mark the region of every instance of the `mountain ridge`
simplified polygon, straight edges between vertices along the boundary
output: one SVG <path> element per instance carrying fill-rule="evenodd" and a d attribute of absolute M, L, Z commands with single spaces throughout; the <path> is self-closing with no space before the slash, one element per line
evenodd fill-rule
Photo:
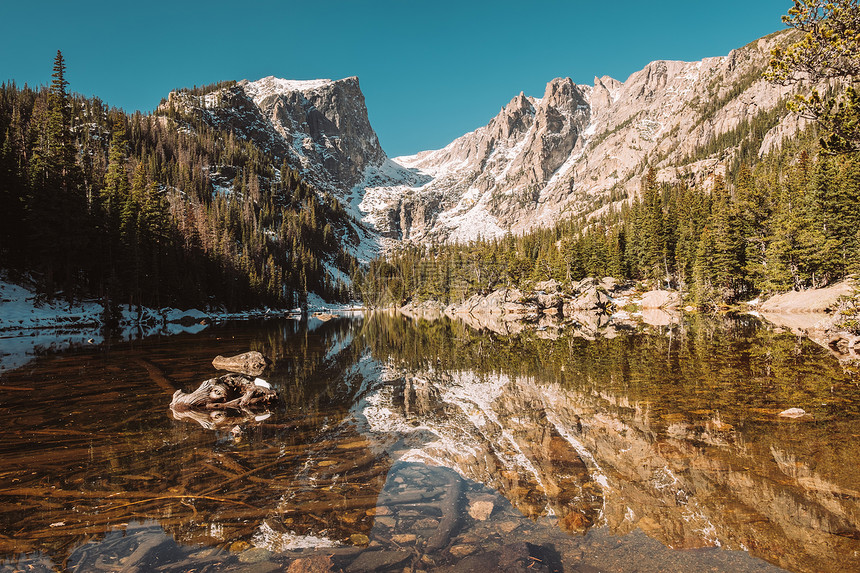
<path fill-rule="evenodd" d="M 419 243 L 468 241 L 549 226 L 563 217 L 599 212 L 606 205 L 636 194 L 647 166 L 656 167 L 659 180 L 705 185 L 739 156 L 743 142 L 762 156 L 805 125 L 802 119 L 787 112 L 781 104 L 792 93 L 790 88 L 770 84 L 761 78 L 773 48 L 789 36 L 785 31 L 761 38 L 726 55 L 689 62 L 658 59 L 621 81 L 608 76 L 595 77 L 593 85 L 578 85 L 566 77 L 549 81 L 541 99 L 517 94 L 486 125 L 460 136 L 443 148 L 395 158 L 386 156 L 372 127 L 357 77 L 334 80 L 285 80 L 269 76 L 253 82 L 246 80 L 192 100 L 173 91 L 165 105 L 183 105 L 284 158 L 316 186 L 332 192 L 348 206 L 352 215 L 377 231 L 379 249 L 403 241 Z"/>

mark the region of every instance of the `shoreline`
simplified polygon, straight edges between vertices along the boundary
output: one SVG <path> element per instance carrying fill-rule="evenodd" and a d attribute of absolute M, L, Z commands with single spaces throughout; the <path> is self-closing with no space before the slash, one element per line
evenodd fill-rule
<path fill-rule="evenodd" d="M 301 319 L 301 309 L 280 309 L 262 308 L 236 312 L 218 311 L 185 310 L 168 307 L 157 309 L 142 307 L 140 311 L 127 305 L 120 305 L 120 314 L 118 326 L 107 333 L 102 318 L 104 307 L 93 300 L 70 303 L 58 300 L 39 302 L 34 291 L 0 277 L 0 374 L 22 367 L 37 356 L 89 345 L 95 346 L 104 342 L 106 333 L 112 339 L 124 341 L 159 335 L 169 336 L 185 333 L 199 333 L 210 325 L 235 320 L 249 320 L 274 318 Z M 317 313 L 323 321 L 334 314 L 365 310 L 354 304 L 329 304 L 315 294 L 310 294 L 307 317 L 311 318 Z"/>
<path fill-rule="evenodd" d="M 680 323 L 685 314 L 697 312 L 692 306 L 683 306 L 680 292 L 657 289 L 647 290 L 641 285 L 619 284 L 613 279 L 586 278 L 579 282 L 563 287 L 554 281 L 545 281 L 524 292 L 517 289 L 498 289 L 485 295 L 474 295 L 462 302 L 447 305 L 431 300 L 407 303 L 395 310 L 411 318 L 433 319 L 442 316 L 461 320 L 474 329 L 486 329 L 499 334 L 513 334 L 532 328 L 548 338 L 566 327 L 577 328 L 579 334 L 589 338 L 598 335 L 600 329 L 607 329 L 606 335 L 613 336 L 615 328 L 629 327 L 639 323 L 651 326 L 667 326 Z M 753 315 L 774 326 L 807 338 L 830 351 L 841 363 L 860 362 L 860 334 L 856 325 L 860 320 L 860 297 L 855 280 L 849 278 L 824 288 L 784 292 L 742 303 L 719 311 Z"/>

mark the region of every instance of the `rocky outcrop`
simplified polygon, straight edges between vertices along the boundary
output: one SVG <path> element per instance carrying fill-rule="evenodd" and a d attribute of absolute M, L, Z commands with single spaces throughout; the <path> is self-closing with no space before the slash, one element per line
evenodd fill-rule
<path fill-rule="evenodd" d="M 613 303 L 609 294 L 602 282 L 594 278 L 586 278 L 581 281 L 572 287 L 572 296 L 564 301 L 563 306 L 565 316 L 580 311 L 595 311 L 604 313 L 611 310 Z"/>
<path fill-rule="evenodd" d="M 681 300 L 680 294 L 676 291 L 657 290 L 653 290 L 645 293 L 639 301 L 639 306 L 644 309 L 668 309 L 666 310 L 676 309 L 680 306 Z"/>
<path fill-rule="evenodd" d="M 401 313 L 413 318 L 435 319 L 445 315 L 462 320 L 474 328 L 487 330 L 501 334 L 516 334 L 528 327 L 536 328 L 542 337 L 549 337 L 560 328 L 560 321 L 565 320 L 574 325 L 583 325 L 589 338 L 608 324 L 608 314 L 616 308 L 610 292 L 616 292 L 619 288 L 614 279 L 608 278 L 602 280 L 587 278 L 577 283 L 565 286 L 554 280 L 538 282 L 528 290 L 502 288 L 486 294 L 475 294 L 461 303 L 450 304 L 446 307 L 435 301 L 411 302 L 399 309 Z"/>
<path fill-rule="evenodd" d="M 853 362 L 860 361 L 860 333 L 857 326 L 860 322 L 860 301 L 855 280 L 849 279 L 824 288 L 789 292 L 776 295 L 761 303 L 757 309 L 766 320 L 776 325 L 790 330 L 800 335 L 805 335 L 813 341 L 831 351 L 840 361 Z"/>
<path fill-rule="evenodd" d="M 528 316 L 536 316 L 539 309 L 536 298 L 532 296 L 527 297 L 518 289 L 500 289 L 485 295 L 476 294 L 471 297 L 461 304 L 448 307 L 447 311 L 456 314 L 462 313 L 477 314 L 502 314 L 520 318 Z"/>

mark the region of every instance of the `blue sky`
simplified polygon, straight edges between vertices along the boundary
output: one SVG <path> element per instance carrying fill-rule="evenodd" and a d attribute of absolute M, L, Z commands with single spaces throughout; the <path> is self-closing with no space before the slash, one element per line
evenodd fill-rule
<path fill-rule="evenodd" d="M 49 83 L 53 58 L 58 48 L 64 52 L 71 89 L 125 109 L 151 111 L 171 89 L 229 79 L 257 79 L 269 75 L 293 79 L 359 77 L 373 125 L 387 154 L 396 156 L 444 146 L 453 139 L 484 124 L 518 92 L 541 97 L 546 83 L 555 77 L 570 77 L 577 83 L 592 83 L 594 75 L 610 75 L 622 81 L 653 59 L 695 60 L 721 54 L 784 27 L 779 18 L 791 5 L 790 0 L 766 0 L 554 1 L 396 1 L 350 0 L 210 1 L 90 2 L 48 1 L 16 2 L 5 0 L 0 21 L 0 80 L 37 85 Z"/>

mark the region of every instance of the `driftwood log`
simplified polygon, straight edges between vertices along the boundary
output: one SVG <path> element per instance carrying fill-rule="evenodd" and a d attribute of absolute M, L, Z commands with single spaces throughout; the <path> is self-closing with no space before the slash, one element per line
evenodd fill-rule
<path fill-rule="evenodd" d="M 268 415 L 268 407 L 278 402 L 278 395 L 266 381 L 241 374 L 227 374 L 216 378 L 206 380 L 195 390 L 189 393 L 178 390 L 174 393 L 170 407 L 175 419 L 192 419 L 209 430 L 246 421 Z"/>

